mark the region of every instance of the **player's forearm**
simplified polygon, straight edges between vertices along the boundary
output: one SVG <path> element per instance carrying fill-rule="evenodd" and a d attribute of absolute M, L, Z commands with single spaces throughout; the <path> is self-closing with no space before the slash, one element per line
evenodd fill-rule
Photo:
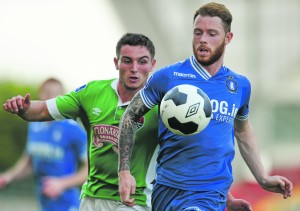
<path fill-rule="evenodd" d="M 233 201 L 231 200 L 235 199 L 230 192 L 228 192 L 227 197 L 227 201 Z"/>
<path fill-rule="evenodd" d="M 130 161 L 135 139 L 135 135 L 137 128 L 138 120 L 145 114 L 150 110 L 145 106 L 138 91 L 133 98 L 131 102 L 124 113 L 122 118 L 120 122 L 119 135 L 119 171 L 126 170 L 130 170 Z"/>
<path fill-rule="evenodd" d="M 266 177 L 267 176 L 262 164 L 258 151 L 255 145 L 251 146 L 250 144 L 248 145 L 242 142 L 239 142 L 239 149 L 243 158 L 244 159 L 253 175 L 259 184 L 263 184 Z"/>
<path fill-rule="evenodd" d="M 228 209 L 228 205 L 229 207 L 230 205 L 235 198 L 232 196 L 230 192 L 228 192 L 227 196 L 226 205 Z"/>
<path fill-rule="evenodd" d="M 243 199 L 237 199 L 234 197 L 229 193 L 228 192 L 227 197 L 226 206 L 228 211 L 252 211 L 252 209 L 250 203 Z"/>
<path fill-rule="evenodd" d="M 248 166 L 253 175 L 259 184 L 263 184 L 265 179 L 267 176 L 265 171 L 263 167 L 259 152 L 255 135 L 253 130 L 250 124 L 248 124 L 243 130 L 239 130 L 235 133 L 238 144 L 239 149 L 242 156 L 244 160 Z"/>
<path fill-rule="evenodd" d="M 27 121 L 48 121 L 53 120 L 53 119 L 49 113 L 47 106 L 45 101 L 32 101 L 28 110 L 23 112 L 21 109 L 19 113 L 18 112 L 18 116 Z"/>
<path fill-rule="evenodd" d="M 129 112 L 125 112 L 122 119 L 121 118 L 120 125 L 119 144 L 119 171 L 128 170 L 130 170 L 130 163 L 132 151 L 134 145 L 135 129 L 135 124 L 131 117 L 130 118 Z"/>
<path fill-rule="evenodd" d="M 7 177 L 10 181 L 22 179 L 26 177 L 32 173 L 32 168 L 30 158 L 27 154 L 23 154 L 22 156 L 13 167 L 12 167 L 5 173 Z"/>

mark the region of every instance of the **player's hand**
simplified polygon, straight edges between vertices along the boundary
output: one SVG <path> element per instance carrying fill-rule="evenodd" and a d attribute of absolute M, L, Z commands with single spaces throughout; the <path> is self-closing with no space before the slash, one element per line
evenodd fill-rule
<path fill-rule="evenodd" d="M 288 199 L 287 198 L 292 196 L 293 184 L 286 178 L 282 176 L 269 176 L 261 185 L 263 189 L 264 189 L 271 192 L 280 193 L 282 194 L 284 199 Z"/>
<path fill-rule="evenodd" d="M 133 206 L 137 203 L 134 202 L 135 199 L 134 198 L 130 198 L 130 195 L 135 193 L 136 186 L 136 182 L 134 177 L 131 175 L 129 170 L 124 170 L 119 172 L 119 191 L 122 203 L 128 206 Z"/>
<path fill-rule="evenodd" d="M 50 198 L 56 198 L 60 196 L 64 190 L 64 187 L 60 181 L 60 179 L 59 178 L 51 177 L 45 177 L 44 179 L 43 177 L 42 192 L 43 194 Z"/>
<path fill-rule="evenodd" d="M 241 199 L 230 199 L 232 200 L 227 200 L 226 207 L 227 205 L 227 211 L 252 211 L 252 207 L 251 207 L 250 203 L 245 200 Z"/>
<path fill-rule="evenodd" d="M 10 99 L 7 100 L 3 105 L 4 110 L 10 112 L 14 114 L 18 114 L 26 112 L 30 106 L 30 95 L 28 92 L 25 96 L 25 97 L 20 96 L 22 95 L 15 96 Z"/>
<path fill-rule="evenodd" d="M 4 188 L 10 183 L 11 179 L 5 174 L 0 174 L 0 189 Z"/>

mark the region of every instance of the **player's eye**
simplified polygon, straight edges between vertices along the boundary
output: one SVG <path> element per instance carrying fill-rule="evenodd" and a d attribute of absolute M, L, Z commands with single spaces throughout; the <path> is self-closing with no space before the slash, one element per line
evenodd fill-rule
<path fill-rule="evenodd" d="M 199 30 L 194 30 L 194 35 L 197 36 L 201 36 L 202 34 L 203 33 Z"/>
<path fill-rule="evenodd" d="M 144 59 L 140 59 L 142 60 L 139 60 L 139 64 L 143 65 L 148 63 L 148 60 Z"/>
<path fill-rule="evenodd" d="M 132 61 L 132 60 L 128 58 L 124 58 L 123 57 L 122 62 L 126 64 L 130 64 Z"/>

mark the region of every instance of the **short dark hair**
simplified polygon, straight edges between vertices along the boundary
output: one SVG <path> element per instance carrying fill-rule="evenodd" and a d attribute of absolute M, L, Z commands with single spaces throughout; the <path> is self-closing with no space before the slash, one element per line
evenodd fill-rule
<path fill-rule="evenodd" d="M 149 51 L 151 55 L 151 59 L 153 59 L 155 55 L 155 48 L 151 40 L 146 36 L 142 34 L 132 33 L 126 33 L 121 37 L 116 46 L 116 54 L 118 59 L 120 55 L 120 53 L 121 47 L 125 45 L 136 46 L 145 46 Z"/>
<path fill-rule="evenodd" d="M 202 6 L 195 12 L 193 21 L 195 22 L 195 20 L 199 14 L 200 15 L 203 16 L 218 17 L 222 20 L 225 32 L 230 32 L 231 30 L 232 15 L 225 5 L 213 2 L 205 4 Z"/>

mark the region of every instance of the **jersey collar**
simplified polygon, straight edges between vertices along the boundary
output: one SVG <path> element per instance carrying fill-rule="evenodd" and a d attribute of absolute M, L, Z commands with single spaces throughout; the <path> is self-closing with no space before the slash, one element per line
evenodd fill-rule
<path fill-rule="evenodd" d="M 119 80 L 117 77 L 116 79 L 112 81 L 111 86 L 112 88 L 115 92 L 118 97 L 118 106 L 127 106 L 130 102 L 131 101 L 125 102 L 123 103 L 119 95 L 117 90 L 117 86 L 119 82 Z"/>
<path fill-rule="evenodd" d="M 194 69 L 203 79 L 208 80 L 212 77 L 206 69 L 196 60 L 194 56 L 191 56 L 189 60 L 190 60 L 190 63 L 191 65 Z"/>
<path fill-rule="evenodd" d="M 198 62 L 194 56 L 192 56 L 189 58 L 190 62 L 191 65 L 194 69 L 203 79 L 208 80 L 212 77 L 208 71 Z M 227 68 L 223 65 L 219 70 L 214 76 L 215 77 L 216 77 L 223 74 L 227 72 Z"/>

